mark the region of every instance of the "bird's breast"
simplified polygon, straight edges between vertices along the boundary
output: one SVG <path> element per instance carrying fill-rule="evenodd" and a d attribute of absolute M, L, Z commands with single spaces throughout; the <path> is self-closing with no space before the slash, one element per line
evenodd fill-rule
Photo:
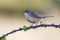
<path fill-rule="evenodd" d="M 36 18 L 32 16 L 27 13 L 24 13 L 25 17 L 29 22 L 34 23 L 35 23 L 41 19 Z"/>

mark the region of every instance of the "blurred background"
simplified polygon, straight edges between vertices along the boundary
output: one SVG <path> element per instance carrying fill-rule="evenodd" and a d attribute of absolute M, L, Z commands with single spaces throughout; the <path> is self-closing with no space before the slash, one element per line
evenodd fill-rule
<path fill-rule="evenodd" d="M 60 24 L 60 0 L 0 0 L 0 36 L 2 36 L 2 35 L 7 33 L 15 29 L 19 29 L 18 28 L 23 26 L 24 25 L 29 26 L 32 24 L 30 23 L 25 19 L 24 14 L 24 10 L 29 9 L 31 9 L 43 15 L 48 16 L 53 16 L 55 17 L 51 18 L 42 19 L 43 23 L 44 25 L 44 23 L 47 24 L 53 24 L 51 23 L 56 24 Z M 8 40 L 60 40 L 60 29 L 59 28 L 55 28 L 51 27 L 44 28 L 40 27 L 42 28 L 32 29 L 31 29 L 25 32 L 23 31 L 12 34 L 6 37 L 7 39 Z"/>

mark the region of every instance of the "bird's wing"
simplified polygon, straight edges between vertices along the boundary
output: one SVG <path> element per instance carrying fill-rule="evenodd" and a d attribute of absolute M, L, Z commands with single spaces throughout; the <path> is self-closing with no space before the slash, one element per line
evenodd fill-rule
<path fill-rule="evenodd" d="M 54 17 L 52 16 L 44 16 L 39 13 L 35 12 L 35 14 L 34 12 L 32 16 L 36 18 L 43 18 Z"/>
<path fill-rule="evenodd" d="M 29 14 L 34 17 L 36 18 L 40 18 L 43 17 L 43 16 L 36 12 L 31 11 Z"/>
<path fill-rule="evenodd" d="M 39 13 L 35 12 L 35 13 L 37 16 L 38 17 L 45 17 Z"/>

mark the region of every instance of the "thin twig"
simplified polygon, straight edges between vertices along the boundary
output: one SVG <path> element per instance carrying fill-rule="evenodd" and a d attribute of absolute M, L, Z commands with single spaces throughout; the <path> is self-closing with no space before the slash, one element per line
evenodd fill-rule
<path fill-rule="evenodd" d="M 60 28 L 60 23 L 59 25 L 53 24 L 43 24 L 35 26 L 30 26 L 26 28 L 29 29 L 33 28 L 34 29 L 40 27 L 53 27 Z M 23 30 L 23 28 L 19 28 L 19 29 L 14 30 L 6 34 L 1 37 L 0 38 L 0 39 L 7 36 L 16 32 L 19 31 Z"/>

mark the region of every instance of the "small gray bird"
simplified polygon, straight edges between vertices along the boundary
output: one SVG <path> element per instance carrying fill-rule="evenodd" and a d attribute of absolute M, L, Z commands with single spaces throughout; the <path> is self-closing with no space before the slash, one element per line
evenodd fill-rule
<path fill-rule="evenodd" d="M 31 23 L 33 24 L 30 26 L 34 26 L 32 25 L 36 23 L 37 26 L 38 22 L 43 18 L 52 17 L 54 16 L 43 16 L 37 12 L 35 12 L 31 10 L 25 10 L 24 13 L 26 19 Z M 40 23 L 42 23 L 41 21 Z"/>

